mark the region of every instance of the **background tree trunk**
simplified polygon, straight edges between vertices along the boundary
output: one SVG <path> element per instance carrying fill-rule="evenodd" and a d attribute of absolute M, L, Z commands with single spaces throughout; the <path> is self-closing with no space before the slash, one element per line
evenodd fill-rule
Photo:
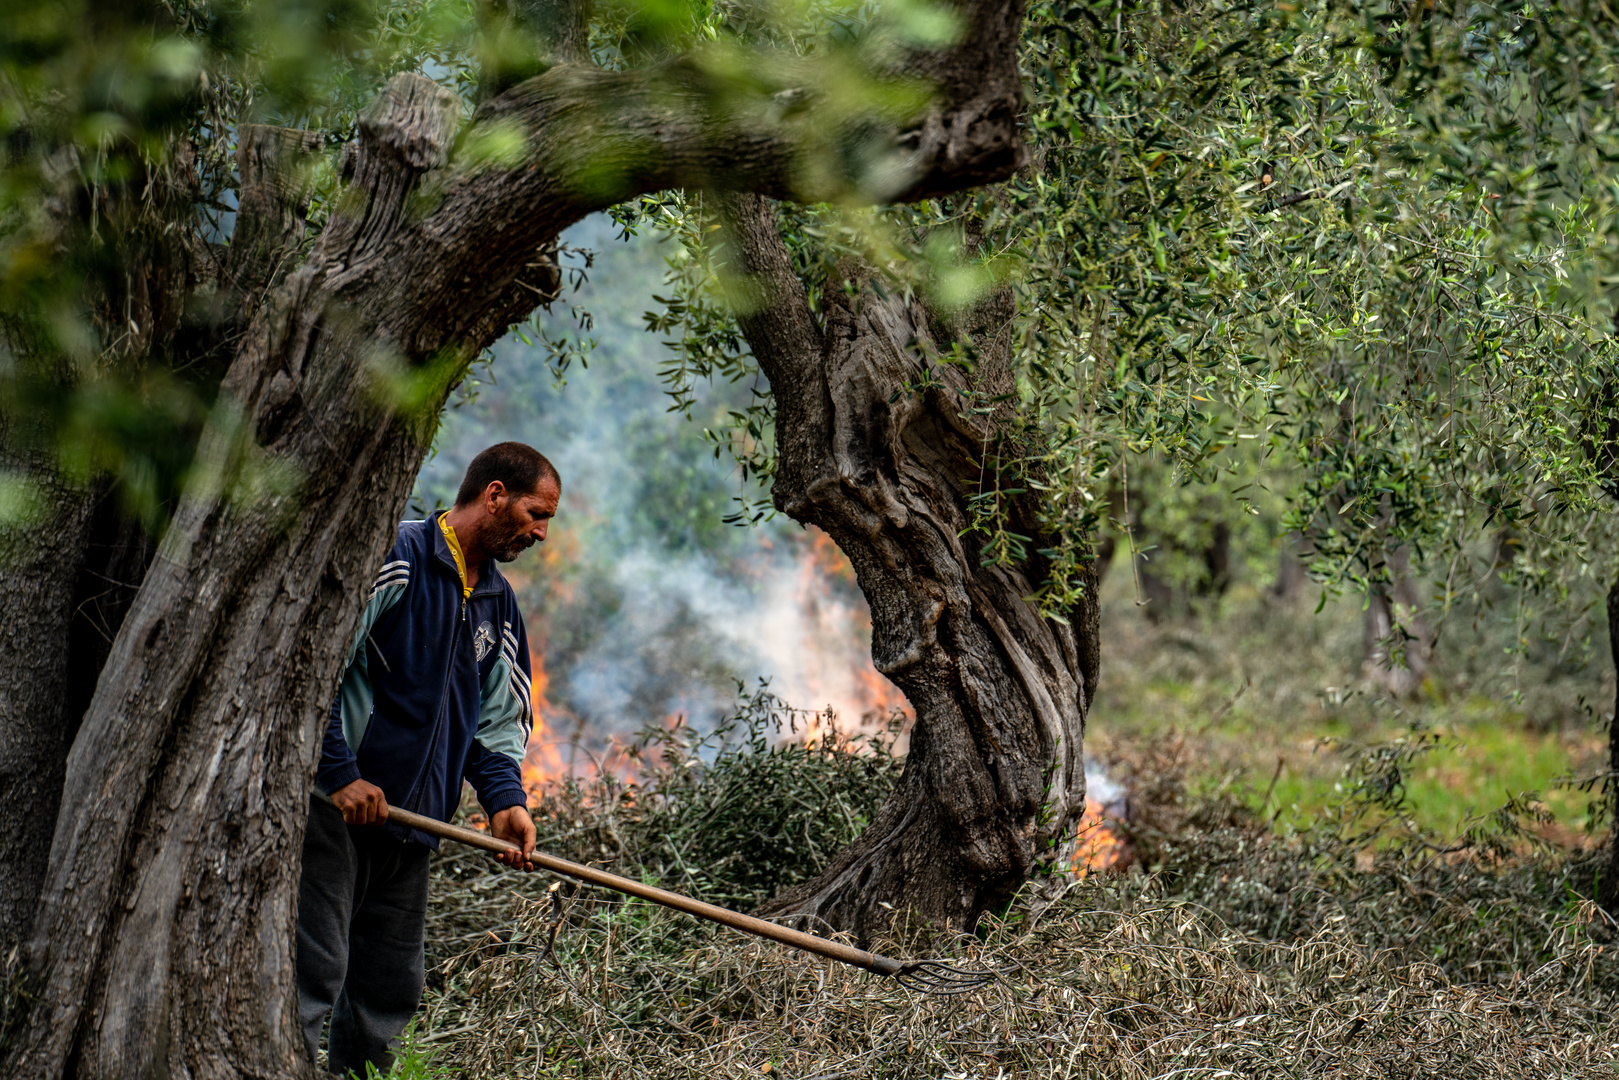
<path fill-rule="evenodd" d="M 1395 697 L 1411 697 L 1420 690 L 1428 674 L 1434 641 L 1432 633 L 1422 613 L 1418 586 L 1410 571 L 1410 549 L 1402 545 L 1389 552 L 1388 563 L 1392 584 L 1374 584 L 1368 595 L 1364 618 L 1364 636 L 1366 656 L 1363 666 L 1365 676 Z"/>
<path fill-rule="evenodd" d="M 32 618 L 6 619 L 0 637 L 0 747 L 0 811 L 11 824 L 9 841 L 0 852 L 0 959 L 8 961 L 27 936 L 45 874 L 70 747 L 115 637 L 150 561 L 154 547 L 140 526 L 121 515 L 104 484 L 87 489 L 61 488 L 54 493 L 55 517 L 43 530 L 25 529 L 2 543 L 24 549 L 0 552 L 0 610 L 30 612 Z"/>
<path fill-rule="evenodd" d="M 1094 601 L 1065 624 L 1042 618 L 1028 601 L 1044 568 L 1035 560 L 1014 569 L 981 565 L 981 552 L 970 536 L 968 498 L 994 484 L 995 419 L 971 412 L 973 389 L 991 398 L 1010 381 L 1007 324 L 1014 312 L 1009 294 L 1001 290 L 948 323 L 912 299 L 828 288 L 824 330 L 816 326 L 779 235 L 771 205 L 755 196 L 729 203 L 742 282 L 736 297 L 741 323 L 775 395 L 779 461 L 773 500 L 785 514 L 824 529 L 848 556 L 872 611 L 874 666 L 901 687 L 917 713 L 904 772 L 894 793 L 862 836 L 818 877 L 775 898 L 764 909 L 774 915 L 798 915 L 867 939 L 907 910 L 946 927 L 969 930 L 984 910 L 1005 900 L 1037 866 L 1067 855 L 1063 841 L 1084 801 L 1083 724 L 1097 672 L 1097 612 Z M 973 376 L 936 359 L 958 340 L 976 347 Z M 1037 536 L 1033 514 L 1014 497 L 1010 529 Z"/>
<path fill-rule="evenodd" d="M 1609 759 L 1605 788 L 1610 820 L 1610 834 L 1606 865 L 1599 877 L 1597 899 L 1600 905 L 1611 914 L 1619 916 L 1619 681 L 1616 681 L 1616 696 L 1614 712 L 1609 721 L 1608 739 Z M 1616 577 L 1606 597 L 1610 650 L 1616 673 L 1619 677 L 1619 576 Z"/>
<path fill-rule="evenodd" d="M 64 768 L 80 712 L 73 711 L 66 697 L 70 671 L 84 672 L 88 665 L 78 665 L 71 644 L 97 493 L 64 489 L 35 473 L 29 480 L 54 511 L 38 529 L 17 528 L 0 531 L 0 609 L 8 614 L 0 625 L 0 742 L 0 813 L 8 823 L 9 841 L 0 847 L 0 960 L 11 956 L 26 934 L 35 910 L 58 808 Z"/>

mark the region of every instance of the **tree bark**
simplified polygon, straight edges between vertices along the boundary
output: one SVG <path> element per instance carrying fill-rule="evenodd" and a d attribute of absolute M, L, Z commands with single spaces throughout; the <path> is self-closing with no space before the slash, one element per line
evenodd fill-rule
<path fill-rule="evenodd" d="M 95 494 L 64 490 L 35 478 L 39 493 L 56 508 L 38 535 L 18 528 L 0 536 L 0 609 L 7 613 L 0 631 L 0 711 L 0 813 L 9 824 L 7 844 L 0 845 L 0 961 L 10 957 L 27 932 L 36 905 L 58 807 L 64 769 L 77 715 L 71 713 L 64 695 L 74 656 L 69 646 L 77 591 L 86 559 Z M 49 545 L 39 543 L 40 534 L 52 537 Z"/>
<path fill-rule="evenodd" d="M 564 62 L 482 104 L 459 163 L 446 167 L 460 112 L 453 95 L 420 76 L 398 76 L 364 117 L 343 162 L 348 184 L 314 250 L 252 310 L 198 448 L 195 475 L 114 644 L 73 745 L 30 946 L 34 1009 L 5 1063 L 10 1076 L 285 1076 L 306 1074 L 291 971 L 298 855 L 323 718 L 366 588 L 401 513 L 447 392 L 477 352 L 533 307 L 550 267 L 543 253 L 565 226 L 628 195 L 678 184 L 840 198 L 918 197 L 1005 176 L 1019 161 L 1015 51 L 1022 7 L 981 1 L 961 6 L 966 35 L 958 48 L 911 56 L 905 71 L 934 73 L 951 92 L 911 114 L 862 120 L 863 166 L 805 173 L 804 158 L 823 149 L 822 132 L 788 107 L 789 99 L 713 71 L 698 58 L 645 72 L 606 72 Z M 527 154 L 516 164 L 479 160 L 479 134 L 492 128 L 526 138 Z M 955 603 L 973 589 L 1016 595 L 1016 582 L 976 573 L 943 599 Z M 1015 692 L 993 680 L 976 680 L 974 692 Z M 1054 660 L 1039 651 L 1032 688 Z"/>
<path fill-rule="evenodd" d="M 241 329 L 268 295 L 300 261 L 300 248 L 306 236 L 310 174 L 322 141 L 317 133 L 263 125 L 243 125 L 238 133 L 237 165 L 240 182 L 237 199 L 237 220 L 226 255 L 223 276 L 231 297 L 231 320 Z"/>
<path fill-rule="evenodd" d="M 1598 880 L 1598 903 L 1611 914 L 1619 915 L 1619 681 L 1616 681 L 1616 696 L 1614 713 L 1609 722 L 1608 743 L 1608 773 L 1604 786 L 1610 821 L 1610 833 L 1606 865 Z M 1619 576 L 1615 577 L 1606 598 L 1611 657 L 1617 675 L 1619 675 Z"/>
<path fill-rule="evenodd" d="M 817 878 L 774 898 L 764 909 L 771 914 L 800 916 L 868 939 L 905 911 L 946 927 L 969 931 L 983 911 L 1005 900 L 1040 864 L 1061 858 L 1070 827 L 1084 805 L 1083 733 L 1097 669 L 1097 610 L 1093 602 L 1065 623 L 1042 618 L 1028 601 L 1044 569 L 1036 557 L 1016 568 L 986 566 L 969 532 L 969 498 L 994 481 L 988 456 L 998 436 L 994 416 L 973 412 L 973 390 L 990 399 L 1008 382 L 1010 296 L 997 292 L 959 320 L 945 320 L 904 296 L 828 289 L 824 331 L 814 322 L 766 201 L 747 196 L 731 204 L 741 282 L 734 290 L 741 323 L 775 398 L 779 459 L 773 500 L 790 517 L 825 529 L 849 558 L 872 611 L 874 665 L 902 689 L 918 715 L 898 788 L 860 838 Z M 936 359 L 958 340 L 976 347 L 977 361 L 971 376 Z M 1038 536 L 1031 506 L 1013 505 L 1012 529 Z"/>

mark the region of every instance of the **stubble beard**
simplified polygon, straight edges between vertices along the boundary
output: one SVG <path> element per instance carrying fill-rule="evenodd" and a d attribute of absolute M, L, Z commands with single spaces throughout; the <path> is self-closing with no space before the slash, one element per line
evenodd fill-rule
<path fill-rule="evenodd" d="M 529 539 L 519 525 L 502 517 L 498 525 L 499 531 L 486 548 L 490 553 L 490 557 L 500 563 L 510 563 L 532 546 L 534 541 Z"/>

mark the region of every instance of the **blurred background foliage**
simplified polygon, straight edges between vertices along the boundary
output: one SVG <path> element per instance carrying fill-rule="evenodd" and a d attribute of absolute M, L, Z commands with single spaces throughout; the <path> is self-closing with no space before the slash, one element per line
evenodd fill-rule
<path fill-rule="evenodd" d="M 217 269 L 228 259 L 237 199 L 236 133 L 242 123 L 264 123 L 322 131 L 326 151 L 315 167 L 311 220 L 317 229 L 336 190 L 335 153 L 352 134 L 360 110 L 395 71 L 432 68 L 464 82 L 472 5 L 303 0 L 287 3 L 104 3 L 19 0 L 0 20 L 0 394 L 8 457 L 0 508 L 8 521 L 32 521 L 47 510 L 34 499 L 44 476 L 70 491 L 104 483 L 118 498 L 123 513 L 158 535 L 191 471 L 197 435 L 212 410 L 230 350 L 219 334 L 229 319 Z"/>

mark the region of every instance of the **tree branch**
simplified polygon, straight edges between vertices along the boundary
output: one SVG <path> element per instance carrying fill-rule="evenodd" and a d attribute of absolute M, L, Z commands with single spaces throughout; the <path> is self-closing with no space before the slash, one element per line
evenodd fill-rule
<path fill-rule="evenodd" d="M 640 194 L 670 189 L 746 192 L 780 199 L 858 203 L 919 199 L 1004 179 L 1024 163 L 1026 152 L 1018 133 L 1019 78 L 1016 51 L 1022 4 L 969 0 L 958 7 L 963 34 L 952 48 L 910 51 L 884 70 L 869 72 L 869 86 L 849 87 L 846 67 L 764 51 L 745 56 L 716 47 L 644 70 L 607 71 L 581 63 L 561 63 L 480 105 L 450 168 L 430 181 L 432 200 L 416 227 L 400 229 L 377 260 L 412 271 L 399 285 L 397 311 L 410 312 L 393 344 L 407 358 L 431 355 L 449 343 L 480 349 L 535 305 L 516 283 L 559 232 L 584 217 Z M 853 97 L 870 104 L 850 113 L 834 106 Z"/>
<path fill-rule="evenodd" d="M 766 198 L 751 194 L 727 194 L 719 197 L 721 222 L 727 233 L 726 261 L 721 278 L 728 303 L 737 316 L 756 358 L 772 387 L 787 387 L 802 376 L 805 365 L 818 365 L 822 350 L 822 336 L 812 317 L 803 283 L 791 265 L 790 257 L 780 235 L 773 206 Z"/>
<path fill-rule="evenodd" d="M 673 187 L 747 191 L 785 200 L 859 202 L 908 201 L 1004 179 L 1023 163 L 1026 153 L 1018 135 L 1015 49 L 1000 57 L 965 43 L 956 51 L 937 55 L 934 70 L 869 72 L 864 86 L 835 86 L 850 74 L 825 62 L 761 53 L 741 57 L 717 47 L 643 70 L 611 72 L 576 64 L 560 65 L 479 106 L 477 124 L 521 135 L 531 150 L 517 175 L 538 174 L 598 210 L 636 194 Z M 1002 77 L 975 78 L 962 87 L 944 81 L 966 57 Z M 852 91 L 872 102 L 840 116 L 838 101 Z"/>
<path fill-rule="evenodd" d="M 240 177 L 236 221 L 225 263 L 224 276 L 240 300 L 235 316 L 245 323 L 265 294 L 277 284 L 294 265 L 305 234 L 312 160 L 322 144 L 318 133 L 250 123 L 239 128 L 237 160 Z"/>

